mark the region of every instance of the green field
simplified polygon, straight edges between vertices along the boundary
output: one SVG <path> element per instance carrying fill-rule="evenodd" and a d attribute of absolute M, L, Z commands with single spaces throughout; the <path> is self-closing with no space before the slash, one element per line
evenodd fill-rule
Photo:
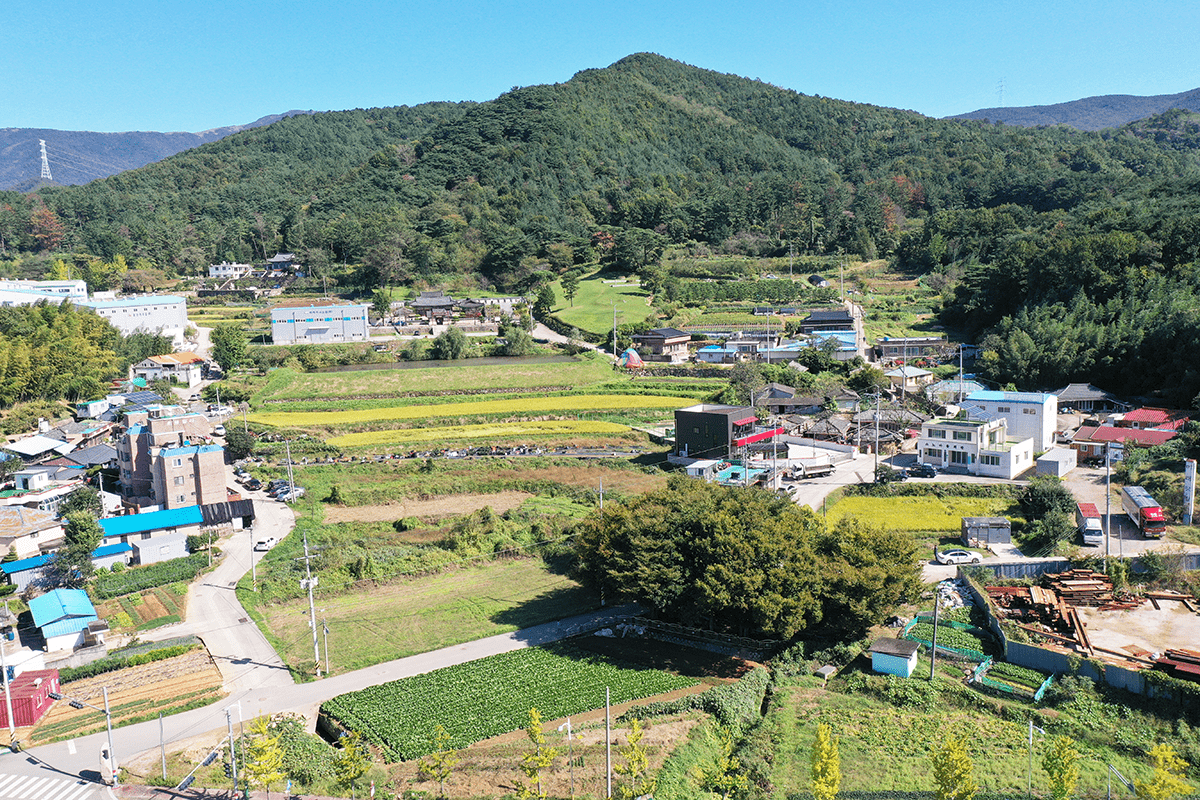
<path fill-rule="evenodd" d="M 615 307 L 617 325 L 643 321 L 652 311 L 648 303 L 647 293 L 636 283 L 608 283 L 614 276 L 601 271 L 587 276 L 581 281 L 573 303 L 568 303 L 563 295 L 561 285 L 558 281 L 552 285 L 557 301 L 552 313 L 564 322 L 581 330 L 599 334 L 612 331 Z"/>
<path fill-rule="evenodd" d="M 329 653 L 334 674 L 520 629 L 598 608 L 598 597 L 568 578 L 551 572 L 540 558 L 496 561 L 379 586 L 370 584 L 338 595 L 319 598 L 318 615 L 329 628 Z M 306 598 L 262 608 L 269 629 L 283 661 L 294 666 L 312 665 L 312 643 Z"/>
<path fill-rule="evenodd" d="M 611 364 L 602 359 L 584 356 L 571 363 L 539 363 L 514 360 L 510 363 L 477 365 L 467 360 L 452 366 L 387 370 L 360 370 L 340 372 L 310 373 L 281 369 L 272 372 L 266 386 L 253 398 L 256 405 L 274 400 L 308 400 L 319 398 L 331 401 L 352 401 L 357 398 L 400 397 L 416 393 L 424 395 L 430 392 L 477 391 L 481 389 L 530 391 L 547 390 L 577 390 L 600 384 L 630 379 L 612 371 Z"/>
<path fill-rule="evenodd" d="M 962 516 L 1011 516 L 1014 512 L 1012 500 L 999 498 L 939 497 L 931 496 L 870 497 L 856 496 L 844 497 L 827 508 L 828 521 L 831 526 L 844 517 L 852 515 L 887 529 L 921 532 L 957 532 L 961 530 Z"/>
<path fill-rule="evenodd" d="M 1064 733 L 1082 739 L 1083 728 L 1109 726 L 1108 714 L 1115 714 L 1119 709 L 1091 714 L 1082 707 L 1068 710 L 1064 716 L 1042 717 L 1031 709 L 1012 707 L 1014 720 L 987 713 L 982 697 L 963 689 L 959 703 L 945 696 L 925 704 L 929 662 L 922 657 L 913 678 L 907 680 L 878 676 L 868 678 L 882 692 L 891 694 L 892 703 L 866 693 L 827 692 L 820 688 L 820 681 L 809 678 L 786 682 L 776 688 L 766 725 L 777 745 L 770 778 L 779 799 L 811 788 L 810 753 L 818 722 L 828 722 L 839 739 L 842 776 L 841 791 L 930 791 L 935 788 L 928 753 L 949 735 L 963 738 L 973 759 L 973 776 L 983 792 L 1024 796 L 1029 775 L 1028 726 L 1022 717 L 1030 712 L 1049 735 Z M 1150 773 L 1144 759 L 1081 740 L 1079 797 L 1103 797 L 1106 785 L 1106 762 L 1115 765 L 1128 779 L 1147 779 Z M 1048 778 L 1039 764 L 1049 737 L 1037 736 L 1034 742 L 1033 789 L 1036 796 L 1045 796 Z M 952 678 L 938 670 L 942 684 L 953 684 Z M 1141 726 L 1142 719 L 1126 721 Z"/>
<path fill-rule="evenodd" d="M 530 709 L 536 707 L 546 721 L 603 707 L 606 686 L 616 704 L 694 685 L 699 681 L 656 670 L 625 667 L 606 658 L 561 644 L 511 651 L 335 697 L 322 705 L 322 712 L 381 748 L 387 761 L 410 760 L 432 751 L 435 725 L 442 725 L 450 736 L 450 746 L 457 749 L 477 741 L 524 727 L 528 722 Z"/>
<path fill-rule="evenodd" d="M 693 399 L 652 395 L 608 395 L 587 394 L 531 398 L 472 400 L 450 403 L 434 403 L 343 411 L 269 412 L 257 412 L 249 415 L 249 421 L 274 426 L 332 426 L 384 421 L 406 421 L 445 417 L 467 417 L 493 415 L 537 415 L 551 413 L 574 413 L 607 410 L 659 409 L 667 411 L 693 404 Z"/>

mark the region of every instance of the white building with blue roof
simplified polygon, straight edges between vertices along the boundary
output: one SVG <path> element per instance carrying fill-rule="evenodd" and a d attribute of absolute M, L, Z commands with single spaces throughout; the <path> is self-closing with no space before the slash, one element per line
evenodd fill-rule
<path fill-rule="evenodd" d="M 1057 398 L 1054 394 L 1030 392 L 1012 392 L 984 390 L 970 393 L 963 401 L 963 406 L 978 408 L 990 416 L 1005 418 L 1007 425 L 1007 436 L 1017 439 L 1033 438 L 1035 452 L 1044 452 L 1054 448 L 1057 425 Z"/>
<path fill-rule="evenodd" d="M 72 650 L 84 643 L 90 626 L 100 620 L 86 593 L 82 590 L 58 588 L 28 602 L 35 626 L 39 628 L 45 641 L 47 651 Z"/>
<path fill-rule="evenodd" d="M 106 319 L 125 336 L 138 331 L 158 333 L 172 338 L 176 347 L 181 346 L 185 339 L 184 333 L 188 325 L 186 302 L 184 298 L 170 295 L 147 295 L 106 300 L 83 300 L 76 302 L 80 307 L 89 308 Z"/>
<path fill-rule="evenodd" d="M 130 543 L 147 540 L 160 536 L 179 534 L 189 535 L 199 533 L 203 517 L 200 507 L 195 504 L 185 507 L 112 517 L 99 520 L 99 524 L 103 531 L 105 544 L 120 542 Z"/>

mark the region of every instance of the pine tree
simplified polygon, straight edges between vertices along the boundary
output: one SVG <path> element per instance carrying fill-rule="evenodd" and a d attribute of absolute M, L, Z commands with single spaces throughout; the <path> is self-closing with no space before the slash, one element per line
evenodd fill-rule
<path fill-rule="evenodd" d="M 1174 797 L 1191 793 L 1196 790 L 1181 778 L 1188 766 L 1187 762 L 1176 754 L 1172 745 L 1161 743 L 1150 749 L 1149 754 L 1153 768 L 1151 780 L 1147 782 L 1134 781 L 1136 796 L 1141 800 L 1169 800 Z"/>
<path fill-rule="evenodd" d="M 973 800 L 978 788 L 973 779 L 973 764 L 963 741 L 948 736 L 943 744 L 934 750 L 931 756 L 935 783 L 937 787 L 937 800 Z"/>
<path fill-rule="evenodd" d="M 832 727 L 826 723 L 819 723 L 816 738 L 812 752 L 812 789 L 815 800 L 833 800 L 837 795 L 841 779 L 838 741 L 832 734 Z"/>
<path fill-rule="evenodd" d="M 522 757 L 521 770 L 530 783 L 517 781 L 518 798 L 536 798 L 542 800 L 546 797 L 542 784 L 542 772 L 552 764 L 557 755 L 557 749 L 545 746 L 546 740 L 542 727 L 542 721 L 539 711 L 535 708 L 531 708 L 529 714 L 529 723 L 525 732 L 534 747 Z"/>
<path fill-rule="evenodd" d="M 634 717 L 627 739 L 627 745 L 619 749 L 619 753 L 627 763 L 613 767 L 619 775 L 629 775 L 629 786 L 617 786 L 617 796 L 621 798 L 633 798 L 643 795 L 653 795 L 655 788 L 655 780 L 644 778 L 649 768 L 648 750 L 643 743 L 644 733 L 640 719 Z"/>
<path fill-rule="evenodd" d="M 1042 765 L 1049 777 L 1052 800 L 1066 800 L 1074 794 L 1079 775 L 1078 760 L 1079 756 L 1074 740 L 1066 736 L 1056 736 L 1052 740 L 1049 748 L 1042 759 Z"/>
<path fill-rule="evenodd" d="M 335 760 L 335 773 L 340 784 L 350 789 L 353 796 L 357 781 L 370 769 L 371 760 L 362 742 L 360 734 L 354 732 L 341 737 L 341 743 L 342 747 Z"/>
<path fill-rule="evenodd" d="M 260 716 L 251 722 L 249 732 L 246 757 L 243 766 L 244 776 L 249 784 L 266 790 L 269 798 L 272 786 L 284 779 L 283 764 L 284 757 L 280 736 L 271 730 L 267 716 Z"/>
<path fill-rule="evenodd" d="M 439 787 L 438 798 L 445 798 L 444 784 L 460 760 L 455 750 L 450 747 L 451 737 L 441 724 L 437 724 L 434 737 L 435 751 L 419 761 L 418 770 L 420 774 L 438 782 Z"/>

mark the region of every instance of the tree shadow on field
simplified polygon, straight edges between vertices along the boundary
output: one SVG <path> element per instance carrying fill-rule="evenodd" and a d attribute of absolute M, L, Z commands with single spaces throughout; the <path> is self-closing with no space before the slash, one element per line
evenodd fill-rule
<path fill-rule="evenodd" d="M 511 625 L 520 629 L 562 619 L 596 609 L 600 607 L 600 600 L 598 594 L 590 589 L 574 585 L 551 589 L 517 606 L 500 611 L 490 617 L 491 622 L 500 625 Z"/>
<path fill-rule="evenodd" d="M 645 467 L 652 467 L 662 469 L 669 469 L 668 459 L 668 451 L 663 451 L 644 453 L 632 458 L 628 459 L 629 463 Z"/>

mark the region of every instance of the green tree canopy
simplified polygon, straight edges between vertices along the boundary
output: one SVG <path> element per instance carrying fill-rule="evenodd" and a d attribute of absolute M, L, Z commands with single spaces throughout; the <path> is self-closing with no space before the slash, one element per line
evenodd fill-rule
<path fill-rule="evenodd" d="M 466 358 L 469 353 L 471 346 L 469 339 L 461 330 L 455 327 L 451 327 L 435 338 L 430 352 L 431 358 L 439 360 L 456 360 Z"/>
<path fill-rule="evenodd" d="M 226 371 L 234 370 L 245 362 L 247 345 L 245 333 L 239 324 L 233 323 L 217 325 L 213 330 L 210 337 L 212 358 Z"/>
<path fill-rule="evenodd" d="M 673 475 L 666 488 L 605 509 L 582 523 L 577 537 L 578 575 L 584 582 L 602 591 L 607 598 L 634 600 L 677 622 L 750 636 L 789 639 L 821 621 L 841 632 L 858 631 L 881 620 L 896 603 L 913 595 L 918 567 L 912 546 L 895 534 L 877 531 L 857 523 L 846 523 L 844 544 L 835 533 L 826 535 L 819 519 L 810 511 L 762 490 L 720 486 Z"/>

